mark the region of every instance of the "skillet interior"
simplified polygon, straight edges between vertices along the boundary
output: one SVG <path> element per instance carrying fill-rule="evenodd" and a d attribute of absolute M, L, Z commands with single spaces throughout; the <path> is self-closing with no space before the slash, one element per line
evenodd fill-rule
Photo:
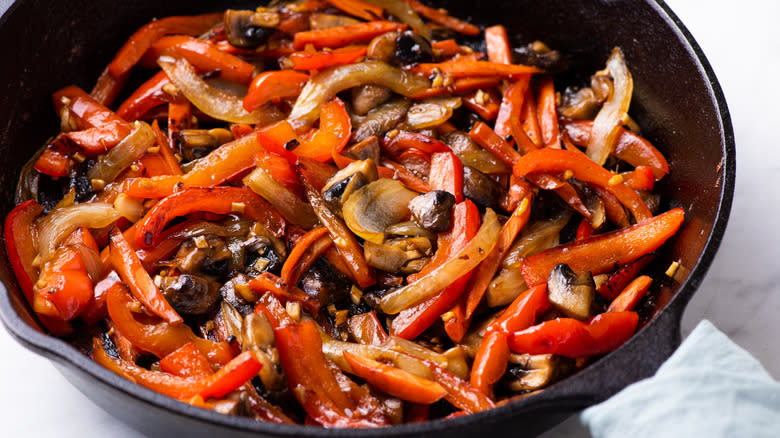
<path fill-rule="evenodd" d="M 0 259 L 0 280 L 8 291 L 0 294 L 0 314 L 13 335 L 26 346 L 52 359 L 66 377 L 104 409 L 147 434 L 160 436 L 185 431 L 189 435 L 258 436 L 398 436 L 443 432 L 460 437 L 490 431 L 533 436 L 577 409 L 604 399 L 635 380 L 651 375 L 679 343 L 679 320 L 685 305 L 703 277 L 723 234 L 731 203 L 735 172 L 733 134 L 723 94 L 702 52 L 675 16 L 661 2 L 620 0 L 584 1 L 475 0 L 438 2 L 456 16 L 471 17 L 476 24 L 504 24 L 517 43 L 540 40 L 568 55 L 574 71 L 589 73 L 601 68 L 613 45 L 622 47 L 636 83 L 631 115 L 640 123 L 644 134 L 668 156 L 673 172 L 658 186 L 669 207 L 683 206 L 688 218 L 679 235 L 666 247 L 657 265 L 666 266 L 674 259 L 691 271 L 684 283 L 666 285 L 660 295 L 667 303 L 665 309 L 622 348 L 537 395 L 478 415 L 372 431 L 332 431 L 316 428 L 283 427 L 225 416 L 187 406 L 130 383 L 104 369 L 63 342 L 41 333 L 15 282 L 6 258 Z M 58 126 L 50 104 L 50 92 L 72 83 L 89 89 L 114 52 L 136 28 L 155 16 L 206 12 L 214 9 L 214 2 L 187 0 L 113 2 L 109 8 L 100 2 L 80 0 L 65 2 L 17 1 L 0 20 L 0 38 L 13 43 L 0 46 L 0 56 L 8 61 L 0 73 L 0 82 L 6 87 L 0 98 L 0 152 L 5 159 L 6 172 L 0 173 L 0 214 L 4 217 L 13 205 L 13 192 L 20 167 Z"/>

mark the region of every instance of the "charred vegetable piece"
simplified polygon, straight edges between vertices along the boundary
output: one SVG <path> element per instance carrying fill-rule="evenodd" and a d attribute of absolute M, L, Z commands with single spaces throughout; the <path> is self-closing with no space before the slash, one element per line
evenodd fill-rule
<path fill-rule="evenodd" d="M 450 228 L 452 220 L 452 208 L 455 204 L 455 196 L 448 192 L 441 190 L 434 190 L 427 193 L 417 196 L 409 202 L 409 209 L 416 223 L 426 230 L 431 232 L 438 233 L 445 231 Z"/>
<path fill-rule="evenodd" d="M 595 297 L 595 285 L 591 273 L 587 271 L 576 274 L 567 264 L 558 264 L 551 272 L 547 284 L 548 284 L 549 300 L 556 308 L 567 316 L 581 320 L 587 320 L 592 314 L 592 304 Z"/>

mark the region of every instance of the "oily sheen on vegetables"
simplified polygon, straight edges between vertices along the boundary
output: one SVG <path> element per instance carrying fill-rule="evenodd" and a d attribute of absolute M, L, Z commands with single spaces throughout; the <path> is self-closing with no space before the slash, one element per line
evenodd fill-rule
<path fill-rule="evenodd" d="M 21 171 L 14 208 L 4 221 L 5 248 L 22 292 L 46 331 L 69 341 L 103 367 L 143 387 L 199 408 L 270 422 L 321 427 L 382 427 L 474 413 L 541 390 L 621 346 L 655 313 L 660 279 L 652 274 L 654 255 L 685 223 L 684 209 L 658 210 L 664 204 L 652 188 L 673 169 L 658 148 L 642 137 L 629 106 L 634 90 L 629 61 L 639 55 L 614 49 L 599 72 L 567 89 L 553 72 L 564 70 L 564 55 L 541 42 L 516 39 L 499 23 L 484 29 L 415 0 L 329 0 L 296 2 L 281 1 L 251 9 L 154 19 L 128 37 L 90 93 L 67 83 L 51 97 L 59 125 L 50 125 L 51 138 Z"/>

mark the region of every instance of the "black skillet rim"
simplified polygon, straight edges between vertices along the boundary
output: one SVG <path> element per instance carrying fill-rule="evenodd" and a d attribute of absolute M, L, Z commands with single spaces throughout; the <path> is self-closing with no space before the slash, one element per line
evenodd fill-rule
<path fill-rule="evenodd" d="M 435 420 L 422 423 L 397 425 L 389 428 L 350 430 L 314 428 L 259 422 L 251 419 L 224 415 L 187 405 L 125 380 L 99 365 L 63 341 L 40 332 L 27 325 L 13 309 L 8 291 L 4 284 L 0 284 L 0 317 L 11 335 L 25 347 L 43 356 L 93 377 L 100 383 L 120 391 L 127 396 L 174 415 L 183 416 L 241 432 L 256 432 L 283 437 L 311 436 L 316 437 L 339 436 L 401 436 L 450 430 L 472 423 L 492 423 L 501 418 L 525 411 L 583 407 L 598 398 L 598 394 L 582 399 L 567 397 L 563 389 L 570 378 L 555 384 L 536 396 L 515 401 L 488 411 L 447 420 Z M 700 67 L 702 76 L 708 81 L 710 93 L 717 108 L 721 127 L 721 145 L 723 149 L 723 162 L 720 197 L 716 219 L 704 248 L 690 275 L 661 313 L 677 312 L 677 325 L 685 306 L 703 279 L 723 238 L 732 204 L 736 173 L 734 132 L 724 94 L 711 66 L 700 47 L 680 20 L 662 0 L 647 0 L 655 8 L 663 21 L 682 36 L 687 48 Z M 659 324 L 660 317 L 656 317 L 624 346 L 606 357 L 617 354 L 627 345 L 643 341 L 641 334 Z M 587 371 L 594 368 L 601 359 L 572 378 L 587 379 Z M 0 20 L 0 27 L 4 24 L 9 13 L 16 9 L 13 3 Z"/>

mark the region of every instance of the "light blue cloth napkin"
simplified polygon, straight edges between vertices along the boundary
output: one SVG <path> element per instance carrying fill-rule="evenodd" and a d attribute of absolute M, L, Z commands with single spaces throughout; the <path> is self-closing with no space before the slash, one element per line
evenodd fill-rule
<path fill-rule="evenodd" d="M 629 386 L 610 399 L 583 411 L 580 420 L 590 431 L 594 438 L 614 438 L 735 437 L 780 437 L 780 383 L 774 380 L 755 358 L 734 343 L 708 321 L 704 320 L 695 329 L 672 356 L 660 367 L 655 376 Z"/>

